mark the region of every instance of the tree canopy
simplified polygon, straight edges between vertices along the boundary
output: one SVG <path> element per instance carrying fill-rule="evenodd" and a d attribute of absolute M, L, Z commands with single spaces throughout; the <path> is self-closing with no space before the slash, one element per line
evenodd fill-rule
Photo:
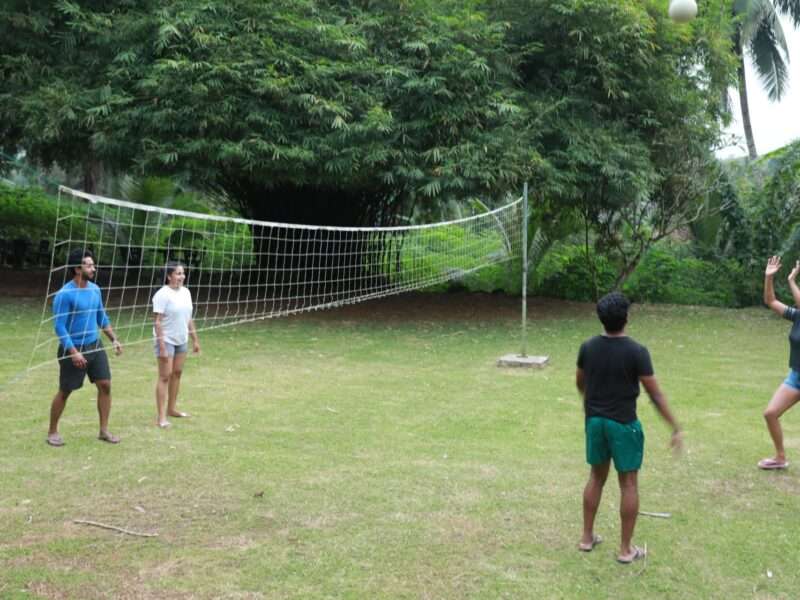
<path fill-rule="evenodd" d="M 554 215 L 581 209 L 596 229 L 618 209 L 643 200 L 658 205 L 659 194 L 669 194 L 669 182 L 690 164 L 702 164 L 718 136 L 722 92 L 732 81 L 729 10 L 716 12 L 724 0 L 710 0 L 693 26 L 679 28 L 667 20 L 664 3 L 656 0 L 450 0 L 272 1 L 129 0 L 36 2 L 11 0 L 0 15 L 0 131 L 4 151 L 22 151 L 41 164 L 75 165 L 91 172 L 98 163 L 115 170 L 174 175 L 221 188 L 249 214 L 262 218 L 350 224 L 387 222 L 412 203 L 501 194 L 531 178 L 540 208 Z"/>

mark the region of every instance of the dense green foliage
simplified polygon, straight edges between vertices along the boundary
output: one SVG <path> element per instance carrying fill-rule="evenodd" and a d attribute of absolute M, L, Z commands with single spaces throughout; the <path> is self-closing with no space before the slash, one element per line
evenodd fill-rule
<path fill-rule="evenodd" d="M 653 244 L 686 225 L 713 193 L 716 174 L 712 149 L 725 116 L 720 110 L 719 94 L 724 88 L 731 69 L 726 42 L 721 36 L 725 24 L 700 20 L 694 29 L 680 29 L 664 18 L 662 3 L 639 3 L 637 7 L 614 1 L 587 2 L 565 1 L 534 3 L 539 10 L 516 14 L 522 25 L 517 27 L 524 74 L 530 94 L 553 111 L 542 122 L 549 171 L 537 184 L 538 208 L 557 217 L 549 222 L 559 224 L 570 210 L 584 234 L 584 256 L 594 297 L 609 287 L 600 278 L 603 266 L 595 263 L 595 256 L 610 261 L 617 273 L 611 286 L 621 286 Z M 573 41 L 558 44 L 559 38 Z"/>
<path fill-rule="evenodd" d="M 634 301 L 728 307 L 736 307 L 749 304 L 743 282 L 745 275 L 743 267 L 735 260 L 705 260 L 691 256 L 685 247 L 666 245 L 660 245 L 651 249 L 625 286 L 624 291 Z"/>
<path fill-rule="evenodd" d="M 373 225 L 399 221 L 406 213 L 424 219 L 468 206 L 470 197 L 500 198 L 531 181 L 530 290 L 575 299 L 590 299 L 611 288 L 624 288 L 639 299 L 735 305 L 758 303 L 763 258 L 770 253 L 800 251 L 800 232 L 795 214 L 797 150 L 788 150 L 749 167 L 720 167 L 712 154 L 727 114 L 719 99 L 736 79 L 735 10 L 730 0 L 707 0 L 697 21 L 681 28 L 668 20 L 662 0 L 536 0 L 287 2 L 168 0 L 34 3 L 11 0 L 0 9 L 0 143 L 4 151 L 43 167 L 54 166 L 83 174 L 86 186 L 98 182 L 98 174 L 166 175 L 193 188 L 210 187 L 246 215 L 280 221 Z M 518 264 L 465 277 L 455 285 L 484 290 L 519 290 Z M 166 235 L 193 235 L 202 254 L 214 255 L 198 227 L 175 219 Z M 172 184 L 166 203 L 194 202 Z"/>
<path fill-rule="evenodd" d="M 95 251 L 97 261 L 101 266 L 124 265 L 134 266 L 160 264 L 170 257 L 207 270 L 223 270 L 248 267 L 253 261 L 251 232 L 248 226 L 234 223 L 219 227 L 201 218 L 183 217 L 162 217 L 159 228 L 145 227 L 145 213 L 115 214 L 113 220 L 106 217 L 102 208 L 88 203 L 71 201 L 69 195 L 63 195 L 62 200 L 37 188 L 16 187 L 0 183 L 0 238 L 7 241 L 22 240 L 27 244 L 25 253 L 30 255 L 41 240 L 56 241 L 55 265 L 63 264 L 70 249 L 65 241 L 80 239 Z M 140 203 L 203 213 L 212 212 L 213 204 L 206 198 L 181 191 L 167 180 L 128 181 L 126 198 Z M 14 257 L 19 266 L 24 266 L 25 256 Z M 171 248 L 179 248 L 176 254 Z"/>
<path fill-rule="evenodd" d="M 787 267 L 776 280 L 777 295 L 787 301 L 791 298 L 785 278 L 794 262 L 800 257 L 800 142 L 788 146 L 753 163 L 733 162 L 726 164 L 724 177 L 712 211 L 683 231 L 687 238 L 664 240 L 650 249 L 622 289 L 633 298 L 640 301 L 737 307 L 761 304 L 763 272 L 768 257 L 777 254 L 782 256 Z M 585 260 L 581 260 L 579 236 L 573 236 L 568 243 L 556 246 L 538 266 L 536 292 L 563 298 L 590 300 L 592 295 L 587 283 L 592 275 Z M 608 281 L 615 271 L 603 254 L 596 259 L 601 287 L 609 289 Z"/>
<path fill-rule="evenodd" d="M 224 3 L 173 0 L 169 2 L 62 2 L 35 7 L 13 2 L 0 19 L 0 45 L 7 88 L 0 96 L 3 145 L 26 149 L 31 157 L 45 164 L 65 160 L 100 161 L 108 167 L 156 173 L 190 173 L 193 181 L 220 185 L 253 216 L 323 222 L 374 221 L 394 205 L 426 198 L 466 195 L 517 186 L 528 169 L 530 153 L 522 148 L 525 125 L 512 88 L 508 53 L 504 51 L 504 27 L 467 5 L 414 2 L 335 2 L 238 0 Z"/>
<path fill-rule="evenodd" d="M 800 143 L 793 144 L 755 163 L 729 162 L 723 184 L 707 214 L 682 231 L 684 238 L 663 240 L 650 249 L 622 288 L 634 301 L 738 307 L 760 304 L 764 261 L 772 254 L 781 254 L 787 263 L 800 258 Z M 547 248 L 534 266 L 529 291 L 534 294 L 576 300 L 592 300 L 595 280 L 602 291 L 613 288 L 618 269 L 606 255 L 598 254 L 588 263 L 581 234 L 573 234 Z M 159 239 L 139 240 L 145 246 L 169 248 L 171 238 L 180 240 L 179 246 L 197 248 L 193 259 L 206 268 L 226 269 L 249 266 L 248 252 L 231 254 L 230 249 L 252 247 L 248 228 L 232 229 L 227 235 L 210 235 L 207 221 L 187 218 L 174 218 L 164 222 Z M 0 231 L 5 239 L 26 238 L 32 242 L 51 237 L 57 211 L 55 199 L 37 190 L 0 186 Z M 512 262 L 483 269 L 431 287 L 433 291 L 464 289 L 471 291 L 519 293 L 520 262 Z M 143 203 L 198 209 L 202 212 L 212 209 L 202 198 L 186 194 L 163 180 L 133 182 L 126 187 L 126 196 Z M 426 247 L 406 247 L 404 258 L 419 261 L 432 280 L 452 276 L 439 250 L 459 243 L 459 229 L 440 232 L 437 244 L 432 237 Z M 776 281 L 779 298 L 791 298 L 783 278 Z M 104 233 L 118 243 L 125 236 L 108 231 Z M 104 261 L 125 261 L 126 256 L 104 257 Z M 232 263 L 224 257 L 237 256 L 244 262 Z M 145 252 L 144 264 L 155 259 Z M 503 250 L 498 238 L 497 250 Z"/>
<path fill-rule="evenodd" d="M 54 198 L 34 188 L 25 188 L 15 187 L 0 183 L 0 237 L 8 240 L 20 238 L 31 240 L 51 239 L 57 216 L 57 204 Z"/>
<path fill-rule="evenodd" d="M 390 219 L 414 203 L 503 193 L 518 187 L 525 176 L 535 178 L 538 196 L 554 214 L 592 203 L 589 217 L 595 227 L 603 212 L 646 198 L 650 200 L 669 183 L 670 169 L 698 156 L 695 150 L 675 153 L 670 146 L 692 140 L 705 149 L 715 136 L 720 92 L 729 82 L 727 23 L 701 17 L 693 28 L 676 28 L 666 17 L 663 2 L 652 0 L 431 2 L 426 0 L 345 2 L 200 2 L 196 0 L 90 2 L 77 4 L 62 0 L 53 4 L 7 3 L 0 22 L 0 48 L 6 87 L 0 98 L 3 145 L 9 150 L 24 149 L 41 164 L 79 161 L 89 172 L 96 161 L 109 168 L 188 175 L 192 180 L 220 186 L 251 215 L 283 220 L 378 223 Z"/>

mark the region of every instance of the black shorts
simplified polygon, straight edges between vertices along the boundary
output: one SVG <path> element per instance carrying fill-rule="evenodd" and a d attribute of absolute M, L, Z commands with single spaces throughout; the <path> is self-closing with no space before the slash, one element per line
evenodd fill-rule
<path fill-rule="evenodd" d="M 96 342 L 75 347 L 82 353 L 87 362 L 87 367 L 83 369 L 75 367 L 69 354 L 65 353 L 63 347 L 59 345 L 57 355 L 60 369 L 59 380 L 59 389 L 68 392 L 81 388 L 85 377 L 88 373 L 90 382 L 94 383 L 99 380 L 111 380 L 111 373 L 107 355 L 100 340 Z"/>

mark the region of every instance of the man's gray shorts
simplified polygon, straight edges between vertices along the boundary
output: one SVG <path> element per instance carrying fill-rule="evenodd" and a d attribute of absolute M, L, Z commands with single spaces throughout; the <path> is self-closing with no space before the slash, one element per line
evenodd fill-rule
<path fill-rule="evenodd" d="M 91 383 L 101 380 L 111 380 L 111 372 L 107 356 L 102 344 L 99 340 L 93 343 L 76 346 L 77 350 L 82 353 L 87 362 L 87 367 L 83 369 L 78 368 L 73 365 L 70 354 L 64 352 L 63 346 L 59 345 L 57 355 L 60 369 L 59 380 L 59 390 L 70 392 L 82 387 L 84 379 L 87 374 Z"/>

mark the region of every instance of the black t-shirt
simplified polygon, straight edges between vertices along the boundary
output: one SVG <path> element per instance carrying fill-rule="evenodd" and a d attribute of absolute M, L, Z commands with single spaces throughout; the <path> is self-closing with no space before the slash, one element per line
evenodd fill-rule
<path fill-rule="evenodd" d="M 636 420 L 636 400 L 640 392 L 639 377 L 653 375 L 653 368 L 648 350 L 627 336 L 619 337 L 596 336 L 583 343 L 580 348 L 576 365 L 583 370 L 585 377 L 585 409 L 586 417 L 599 416 L 626 423 Z"/>
<path fill-rule="evenodd" d="M 790 349 L 789 367 L 796 371 L 800 371 L 800 311 L 795 308 L 787 306 L 784 312 L 784 318 L 794 323 L 789 333 Z"/>

